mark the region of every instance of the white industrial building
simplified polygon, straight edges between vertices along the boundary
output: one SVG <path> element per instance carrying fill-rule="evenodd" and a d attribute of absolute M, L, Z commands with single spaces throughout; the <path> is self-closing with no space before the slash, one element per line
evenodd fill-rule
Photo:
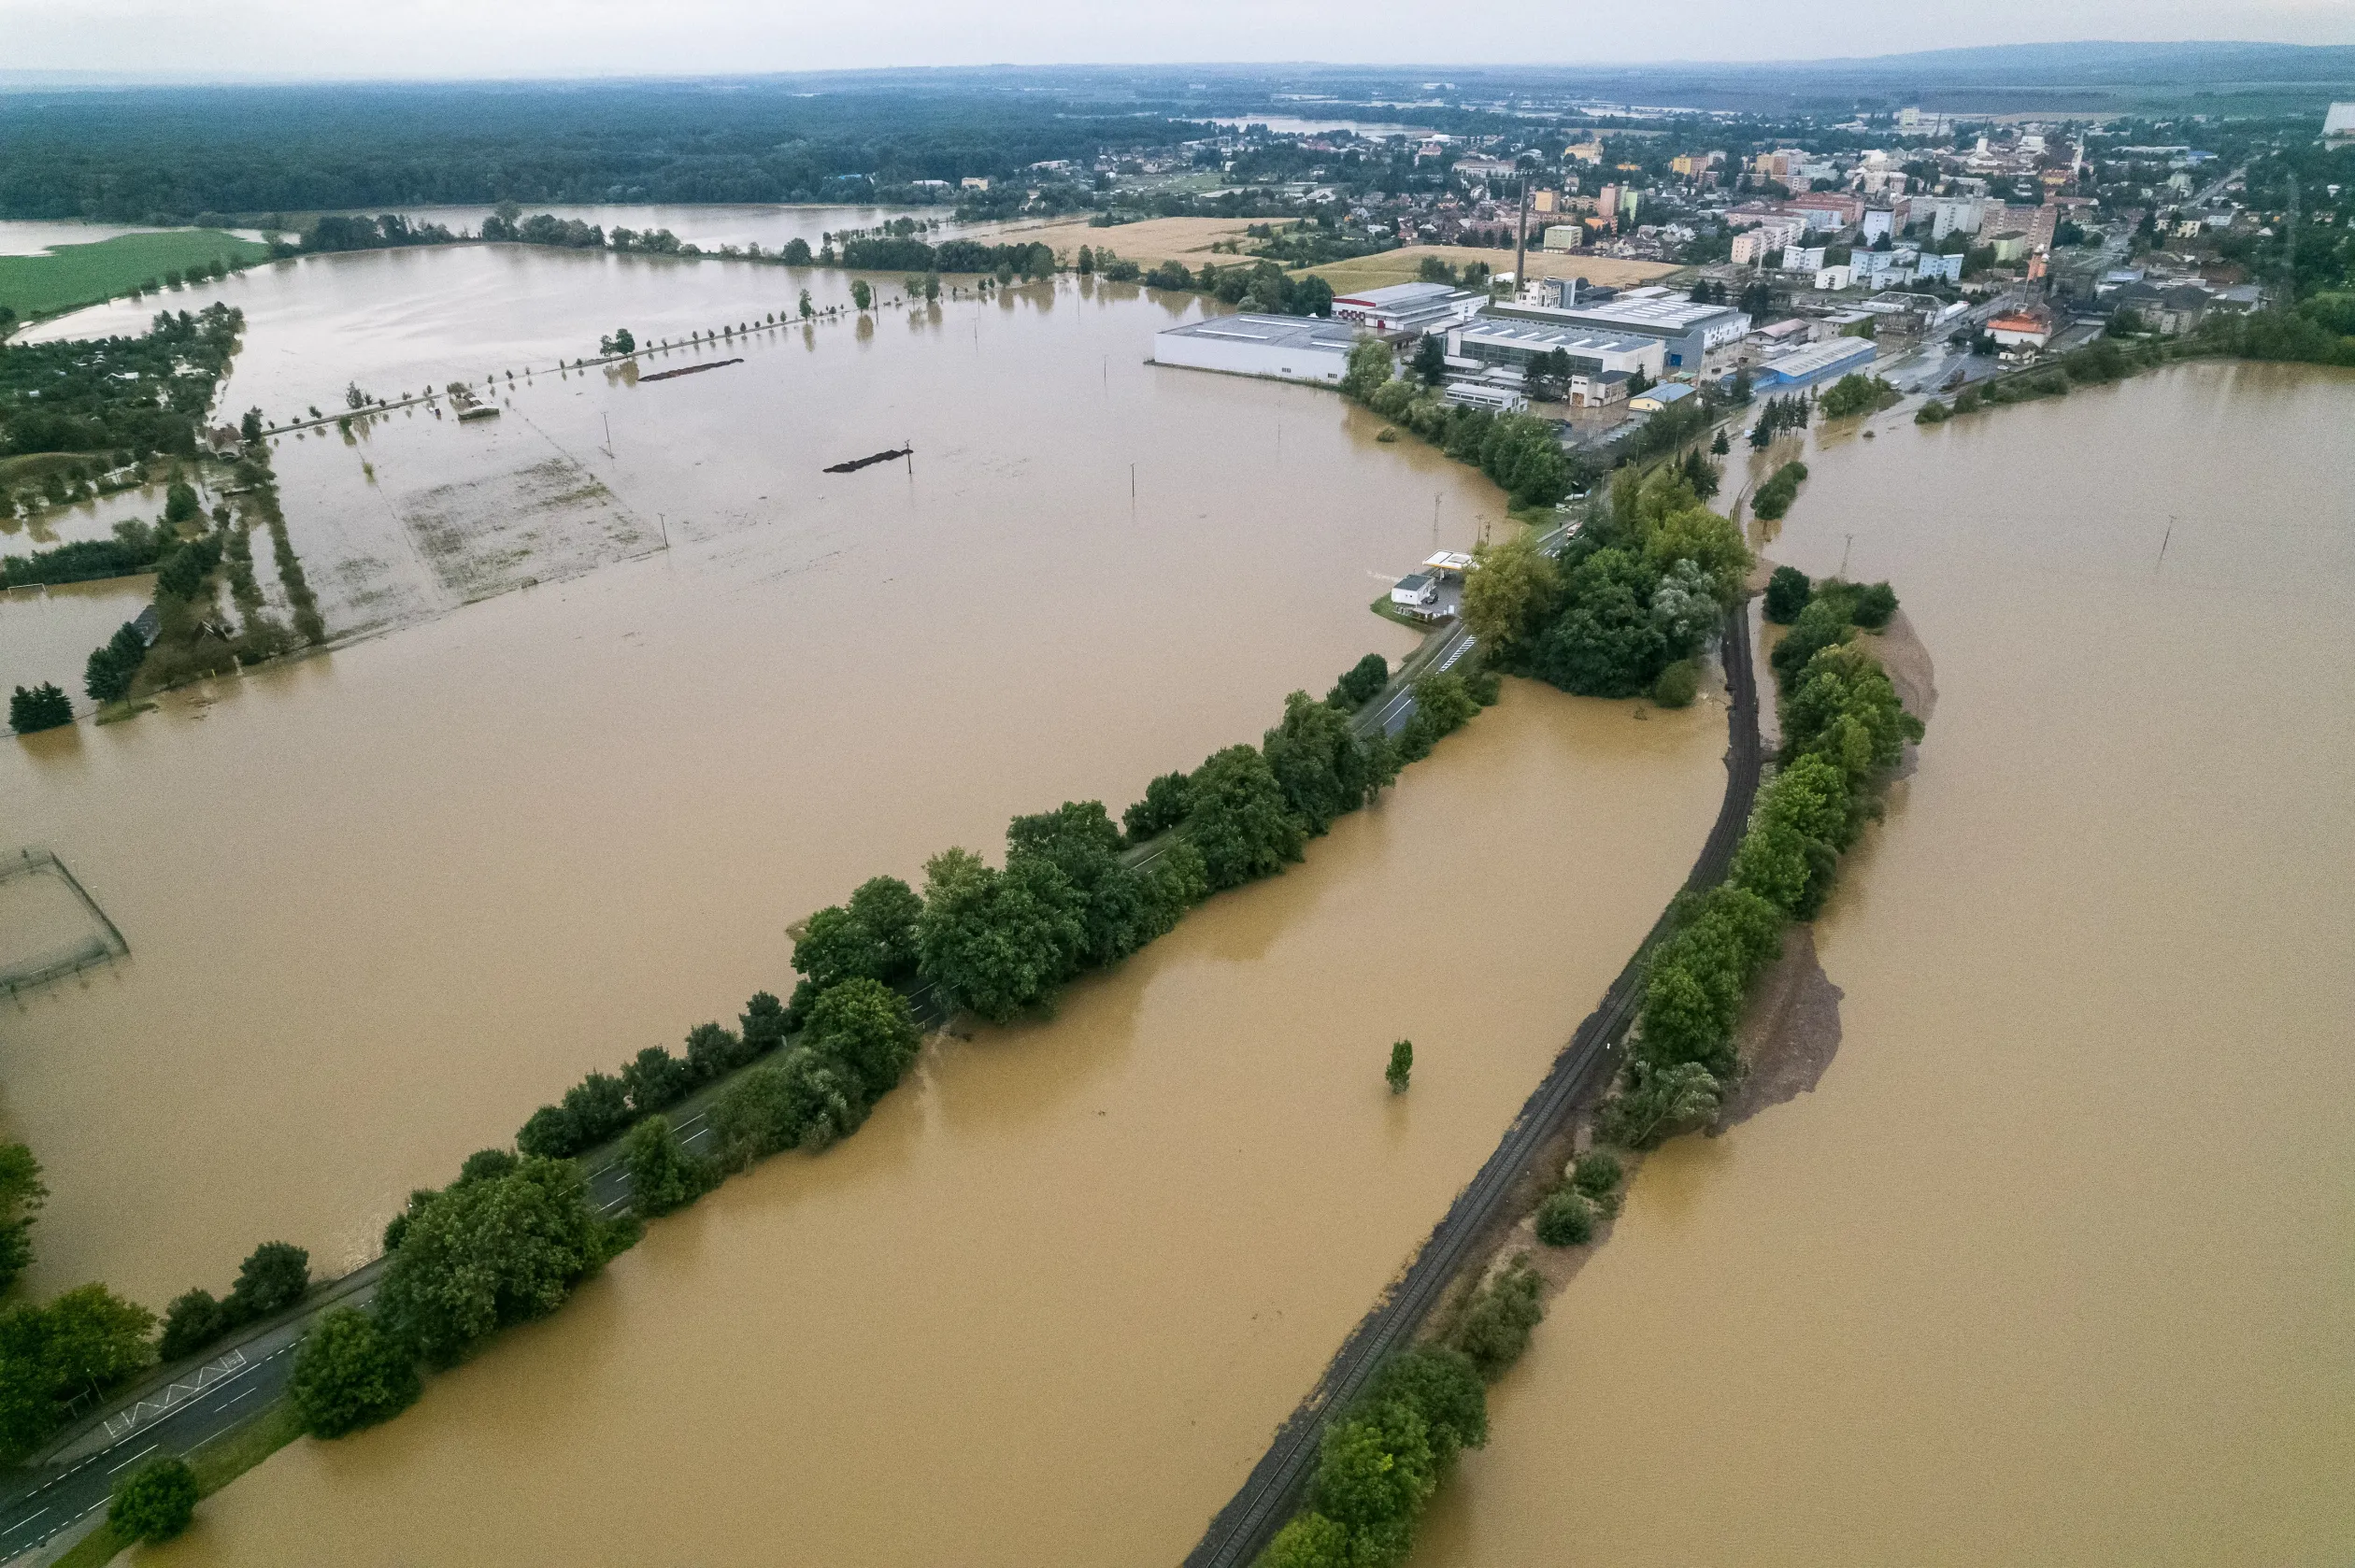
<path fill-rule="evenodd" d="M 1333 320 L 1382 333 L 1430 333 L 1443 331 L 1455 322 L 1470 319 L 1487 303 L 1487 294 L 1458 289 L 1444 283 L 1408 282 L 1363 291 L 1333 299 Z"/>
<path fill-rule="evenodd" d="M 1244 313 L 1206 318 L 1156 333 L 1151 359 L 1158 363 L 1265 378 L 1329 383 L 1340 381 L 1360 332 L 1349 324 L 1315 318 Z"/>

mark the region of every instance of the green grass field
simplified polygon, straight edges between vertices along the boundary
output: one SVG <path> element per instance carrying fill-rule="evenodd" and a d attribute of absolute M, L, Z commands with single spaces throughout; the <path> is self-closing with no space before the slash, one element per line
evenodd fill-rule
<path fill-rule="evenodd" d="M 119 297 L 172 271 L 179 271 L 218 259 L 236 267 L 268 258 L 268 247 L 221 231 L 193 229 L 122 235 L 90 244 L 63 247 L 36 256 L 0 256 L 0 304 L 26 321 Z"/>

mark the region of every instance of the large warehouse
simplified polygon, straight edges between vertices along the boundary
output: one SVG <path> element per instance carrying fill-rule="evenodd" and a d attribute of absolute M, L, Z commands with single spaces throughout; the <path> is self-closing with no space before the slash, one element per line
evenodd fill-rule
<path fill-rule="evenodd" d="M 1313 318 L 1242 313 L 1212 317 L 1161 331 L 1155 335 L 1152 361 L 1157 363 L 1276 378 L 1338 383 L 1347 368 L 1348 358 L 1358 338 L 1358 330 L 1349 324 Z"/>
<path fill-rule="evenodd" d="M 1449 331 L 1446 343 L 1449 363 L 1458 368 L 1523 370 L 1531 361 L 1559 349 L 1568 355 L 1573 372 L 1591 376 L 1617 373 L 1660 378 L 1663 366 L 1663 348 L 1659 339 L 1633 335 L 1617 335 L 1549 322 L 1483 316 Z"/>
<path fill-rule="evenodd" d="M 1667 371 L 1698 372 L 1708 353 L 1739 343 L 1751 328 L 1748 314 L 1725 306 L 1695 303 L 1684 296 L 1646 290 L 1629 292 L 1605 303 L 1562 307 L 1498 304 L 1490 315 L 1528 320 L 1620 335 L 1638 335 L 1657 339 L 1663 347 Z"/>

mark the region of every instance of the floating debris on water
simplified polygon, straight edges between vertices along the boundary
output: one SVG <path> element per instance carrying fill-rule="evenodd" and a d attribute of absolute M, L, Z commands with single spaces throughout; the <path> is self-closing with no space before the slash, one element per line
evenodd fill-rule
<path fill-rule="evenodd" d="M 881 451 L 869 456 L 827 466 L 822 472 L 833 474 L 843 474 L 854 472 L 870 465 L 912 456 L 912 445 L 900 449 Z"/>

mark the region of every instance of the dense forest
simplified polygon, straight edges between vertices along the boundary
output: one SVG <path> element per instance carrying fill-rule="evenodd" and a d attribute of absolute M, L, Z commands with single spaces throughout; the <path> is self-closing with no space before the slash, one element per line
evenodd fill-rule
<path fill-rule="evenodd" d="M 1184 140 L 1199 130 L 1155 116 L 1079 109 L 1053 95 L 995 93 L 805 94 L 776 85 L 683 83 L 180 89 L 0 94 L 0 217 L 184 222 L 207 215 L 254 215 L 430 204 L 808 202 L 906 195 L 915 181 L 1010 176 L 1033 164 Z"/>

